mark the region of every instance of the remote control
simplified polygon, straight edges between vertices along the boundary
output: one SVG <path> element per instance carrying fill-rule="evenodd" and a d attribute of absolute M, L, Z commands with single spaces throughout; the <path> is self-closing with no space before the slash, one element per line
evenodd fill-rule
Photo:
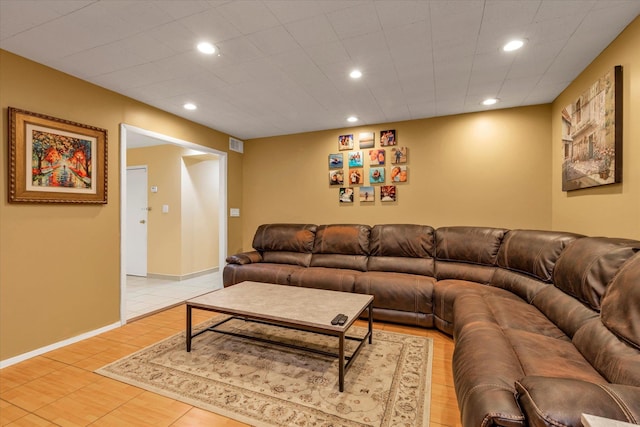
<path fill-rule="evenodd" d="M 341 315 L 340 319 L 339 319 L 337 324 L 341 326 L 345 324 L 348 318 L 349 317 L 345 315 Z"/>
<path fill-rule="evenodd" d="M 344 315 L 340 313 L 341 314 L 335 315 L 337 316 L 333 318 L 331 322 L 332 325 L 338 325 L 340 320 Z"/>

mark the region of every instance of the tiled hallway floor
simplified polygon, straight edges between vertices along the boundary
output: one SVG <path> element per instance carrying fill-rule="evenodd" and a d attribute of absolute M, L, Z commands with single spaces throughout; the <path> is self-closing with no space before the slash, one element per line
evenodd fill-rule
<path fill-rule="evenodd" d="M 188 299 L 223 287 L 221 271 L 181 281 L 149 278 L 134 276 L 127 276 L 126 303 L 127 320 L 131 320 L 183 302 Z"/>

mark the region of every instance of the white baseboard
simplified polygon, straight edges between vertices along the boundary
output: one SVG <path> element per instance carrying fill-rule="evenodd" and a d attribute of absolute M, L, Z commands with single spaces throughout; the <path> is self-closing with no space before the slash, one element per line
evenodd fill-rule
<path fill-rule="evenodd" d="M 110 325 L 91 331 L 82 334 L 38 349 L 7 359 L 0 361 L 0 369 L 4 368 L 43 354 L 86 339 L 119 327 L 122 325 L 121 322 L 117 322 Z"/>
<path fill-rule="evenodd" d="M 218 272 L 220 267 L 215 267 L 210 269 L 209 269 L 187 274 L 183 275 L 171 275 L 151 273 L 147 273 L 147 278 L 154 279 L 161 279 L 166 280 L 181 281 L 201 276 L 209 274 Z"/>

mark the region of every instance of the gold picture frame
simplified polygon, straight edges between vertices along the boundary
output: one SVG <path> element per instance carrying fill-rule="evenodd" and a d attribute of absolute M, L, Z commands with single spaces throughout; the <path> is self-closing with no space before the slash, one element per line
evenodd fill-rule
<path fill-rule="evenodd" d="M 83 204 L 107 204 L 107 130 L 49 116 L 9 107 L 9 203 L 60 203 Z"/>

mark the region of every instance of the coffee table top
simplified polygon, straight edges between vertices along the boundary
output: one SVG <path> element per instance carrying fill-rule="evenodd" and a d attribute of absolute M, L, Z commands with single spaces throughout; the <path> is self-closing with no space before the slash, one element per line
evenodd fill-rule
<path fill-rule="evenodd" d="M 359 316 L 373 300 L 373 296 L 369 295 L 291 286 L 245 281 L 232 286 L 205 294 L 187 301 L 188 305 L 229 314 L 244 315 L 272 321 L 291 323 L 327 330 L 346 330 Z M 343 325 L 332 325 L 331 320 L 339 313 L 347 315 L 349 320 Z"/>

